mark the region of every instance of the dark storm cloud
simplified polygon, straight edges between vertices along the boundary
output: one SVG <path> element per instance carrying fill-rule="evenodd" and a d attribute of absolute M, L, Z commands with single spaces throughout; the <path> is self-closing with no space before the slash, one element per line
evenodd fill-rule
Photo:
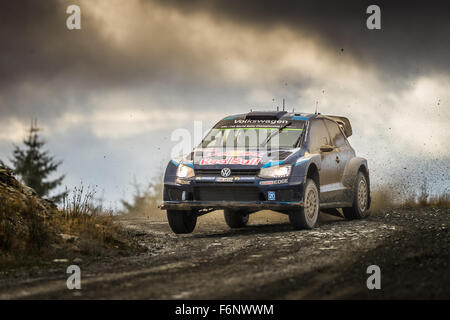
<path fill-rule="evenodd" d="M 219 0 L 160 0 L 161 4 L 170 5 L 184 12 L 204 11 L 225 19 L 231 19 L 237 23 L 268 30 L 277 25 L 283 25 L 291 29 L 306 32 L 320 40 L 333 52 L 351 55 L 363 64 L 377 67 L 391 76 L 398 77 L 436 72 L 449 73 L 450 67 L 450 1 L 386 1 L 360 0 L 334 1 L 312 0 L 301 1 Z M 366 8 L 373 3 L 381 7 L 382 30 L 367 30 L 366 25 Z"/>
<path fill-rule="evenodd" d="M 1 82 L 2 86 L 13 85 L 18 81 L 24 82 L 36 80 L 36 78 L 47 79 L 63 70 L 70 71 L 79 66 L 80 54 L 87 65 L 93 57 L 92 48 L 83 40 L 83 36 L 89 32 L 88 30 L 78 33 L 70 33 L 64 28 L 66 16 L 64 7 L 57 1 L 51 0 L 47 1 L 3 1 L 0 5 L 0 38 L 2 46 L 0 64 L 0 69 L 2 73 Z"/>
<path fill-rule="evenodd" d="M 401 81 L 404 76 L 439 72 L 450 73 L 450 41 L 449 2 L 375 1 L 267 1 L 249 0 L 245 1 L 231 0 L 157 0 L 158 4 L 178 11 L 182 14 L 205 12 L 215 17 L 260 30 L 268 30 L 278 25 L 283 25 L 294 31 L 306 32 L 321 43 L 325 50 L 355 57 L 362 67 L 367 66 L 380 68 L 380 72 Z M 43 1 L 22 0 L 18 1 L 2 1 L 0 5 L 0 38 L 2 46 L 0 53 L 0 84 L 4 90 L 10 86 L 36 81 L 55 82 L 56 87 L 63 79 L 70 77 L 72 86 L 89 86 L 95 82 L 95 87 L 121 85 L 166 78 L 180 79 L 188 75 L 191 83 L 198 80 L 192 75 L 208 69 L 208 58 L 191 55 L 182 48 L 187 39 L 172 39 L 180 41 L 164 42 L 164 34 L 159 39 L 151 38 L 147 47 L 137 42 L 135 48 L 117 49 L 112 40 L 101 33 L 102 24 L 94 16 L 82 17 L 82 30 L 70 31 L 65 28 L 66 8 L 69 4 L 79 4 L 79 1 Z M 365 26 L 367 15 L 365 11 L 368 5 L 377 3 L 382 9 L 382 30 L 370 31 Z M 150 2 L 153 6 L 155 1 L 141 0 L 143 10 Z M 82 9 L 82 14 L 89 12 Z"/>
<path fill-rule="evenodd" d="M 112 41 L 100 33 L 102 26 L 93 15 L 86 16 L 90 12 L 79 1 L 73 0 L 58 1 L 54 0 L 37 1 L 29 0 L 1 1 L 0 6 L 0 41 L 2 48 L 0 52 L 0 85 L 4 88 L 34 81 L 55 81 L 55 86 L 62 80 L 70 78 L 73 86 L 88 86 L 95 82 L 97 87 L 108 86 L 146 79 L 158 78 L 168 66 L 162 66 L 160 61 L 153 59 L 138 59 L 117 50 Z M 82 9 L 82 30 L 71 31 L 66 28 L 66 7 L 71 4 L 78 4 Z"/>
<path fill-rule="evenodd" d="M 85 101 L 90 93 L 97 93 L 103 90 L 132 87 L 141 82 L 150 85 L 153 80 L 164 79 L 175 67 L 172 62 L 177 57 L 166 55 L 163 60 L 160 54 L 150 54 L 146 48 L 141 48 L 139 43 L 132 47 L 118 49 L 113 39 L 102 33 L 102 22 L 90 12 L 89 2 L 83 2 L 75 0 L 47 0 L 43 1 L 19 0 L 17 1 L 0 1 L 0 106 L 3 116 L 14 115 L 24 119 L 34 116 L 47 117 L 51 118 L 62 113 L 70 107 L 87 108 Z M 66 28 L 66 7 L 71 4 L 79 5 L 82 9 L 82 30 L 70 31 Z M 152 39 L 156 47 L 159 39 Z"/>

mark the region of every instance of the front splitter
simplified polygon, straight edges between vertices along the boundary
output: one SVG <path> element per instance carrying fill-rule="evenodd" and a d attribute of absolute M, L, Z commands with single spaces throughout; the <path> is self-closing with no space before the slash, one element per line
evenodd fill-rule
<path fill-rule="evenodd" d="M 160 208 L 164 210 L 177 210 L 200 209 L 227 209 L 231 208 L 236 209 L 269 210 L 281 210 L 294 209 L 304 205 L 302 201 L 294 202 L 285 202 L 263 201 L 256 202 L 234 201 L 165 201 Z"/>

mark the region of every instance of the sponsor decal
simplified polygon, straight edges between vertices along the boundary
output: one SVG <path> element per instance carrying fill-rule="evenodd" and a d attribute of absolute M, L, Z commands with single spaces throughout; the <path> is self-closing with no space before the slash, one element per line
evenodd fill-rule
<path fill-rule="evenodd" d="M 237 119 L 233 121 L 236 124 L 286 124 L 290 121 L 286 120 L 275 120 L 271 119 L 265 120 L 261 119 L 257 120 L 253 119 Z"/>
<path fill-rule="evenodd" d="M 288 179 L 280 179 L 276 180 L 270 180 L 260 181 L 260 185 L 273 185 L 284 184 L 288 183 Z"/>
<path fill-rule="evenodd" d="M 232 127 L 228 127 L 212 128 L 215 130 L 267 130 L 272 130 L 279 129 L 283 131 L 287 130 L 287 131 L 291 130 L 298 131 L 303 131 L 303 129 L 301 128 L 293 128 L 276 125 L 277 126 L 262 126 L 264 127 L 258 126 L 246 126 L 242 127 L 238 126 Z"/>
<path fill-rule="evenodd" d="M 255 177 L 225 177 L 227 178 L 221 177 L 217 177 L 211 176 L 209 177 L 197 177 L 196 176 L 195 181 L 200 182 L 235 182 L 239 183 L 240 182 L 244 183 L 247 182 L 251 182 L 255 181 Z"/>
<path fill-rule="evenodd" d="M 260 157 L 260 158 L 264 156 L 260 153 L 252 151 L 234 150 L 232 151 L 222 152 L 218 152 L 212 151 L 212 152 L 208 154 L 208 156 L 213 157 Z"/>
<path fill-rule="evenodd" d="M 252 158 L 248 159 L 235 157 L 227 157 L 229 158 L 222 159 L 206 158 L 202 158 L 199 164 L 202 165 L 224 165 L 228 164 L 245 165 L 254 166 L 259 164 L 261 160 L 261 158 Z"/>
<path fill-rule="evenodd" d="M 303 130 L 305 123 L 306 118 L 300 117 L 293 119 L 229 119 L 225 118 L 213 128 L 218 130 L 237 129 L 268 129 L 266 130 L 275 129 L 292 129 Z M 301 119 L 303 121 L 297 121 Z"/>
<path fill-rule="evenodd" d="M 255 180 L 255 177 L 235 177 L 235 181 L 238 182 L 250 182 Z"/>
<path fill-rule="evenodd" d="M 268 200 L 271 201 L 272 201 L 276 199 L 275 195 L 275 191 L 268 191 L 267 194 Z"/>
<path fill-rule="evenodd" d="M 234 180 L 234 178 L 232 177 L 217 177 L 216 180 L 216 182 L 233 182 Z"/>
<path fill-rule="evenodd" d="M 211 182 L 215 181 L 215 177 L 196 177 L 195 180 L 198 181 L 206 181 Z"/>

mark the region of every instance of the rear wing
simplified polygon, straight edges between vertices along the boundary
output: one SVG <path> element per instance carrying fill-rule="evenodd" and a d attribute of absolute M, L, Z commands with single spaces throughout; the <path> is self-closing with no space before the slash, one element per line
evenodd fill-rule
<path fill-rule="evenodd" d="M 342 129 L 346 137 L 350 137 L 352 134 L 352 128 L 350 122 L 347 117 L 333 116 L 328 115 L 325 117 L 328 117 L 332 119 L 337 122 Z"/>

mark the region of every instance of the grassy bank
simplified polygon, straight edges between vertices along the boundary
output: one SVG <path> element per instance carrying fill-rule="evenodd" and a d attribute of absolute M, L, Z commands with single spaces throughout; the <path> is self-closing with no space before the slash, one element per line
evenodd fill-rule
<path fill-rule="evenodd" d="M 13 187 L 0 184 L 0 268 L 51 261 L 55 259 L 67 259 L 95 257 L 105 255 L 125 254 L 137 250 L 137 246 L 133 243 L 131 235 L 113 221 L 114 217 L 110 214 L 92 205 L 92 194 L 84 192 L 82 188 L 74 191 L 70 197 L 65 200 L 62 208 L 58 208 L 50 203 L 33 195 L 26 195 L 21 189 L 19 184 Z"/>

